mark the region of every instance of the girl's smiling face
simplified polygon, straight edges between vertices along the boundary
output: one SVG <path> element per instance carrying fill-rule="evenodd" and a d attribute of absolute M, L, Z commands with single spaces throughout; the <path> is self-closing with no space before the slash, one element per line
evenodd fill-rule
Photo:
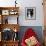
<path fill-rule="evenodd" d="M 25 40 L 25 43 L 29 46 L 36 45 L 38 41 L 37 40 L 34 36 L 31 37 Z"/>

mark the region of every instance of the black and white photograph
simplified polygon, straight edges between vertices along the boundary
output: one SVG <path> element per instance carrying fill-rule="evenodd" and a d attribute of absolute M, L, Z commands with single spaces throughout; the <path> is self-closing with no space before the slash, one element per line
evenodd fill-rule
<path fill-rule="evenodd" d="M 25 16 L 28 21 L 28 19 L 31 20 L 35 20 L 36 18 L 36 8 L 34 7 L 26 7 L 25 10 Z"/>

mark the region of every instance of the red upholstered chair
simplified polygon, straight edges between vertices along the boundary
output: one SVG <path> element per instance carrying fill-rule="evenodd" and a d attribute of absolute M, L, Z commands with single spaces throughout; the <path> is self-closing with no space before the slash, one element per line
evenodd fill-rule
<path fill-rule="evenodd" d="M 24 41 L 27 39 L 33 36 L 36 38 L 37 42 L 37 44 L 33 46 L 41 46 L 40 42 L 37 40 L 37 36 L 35 32 L 34 32 L 32 28 L 28 28 L 25 33 L 23 38 L 22 39 L 21 45 L 23 46 L 27 46 L 26 42 Z"/>

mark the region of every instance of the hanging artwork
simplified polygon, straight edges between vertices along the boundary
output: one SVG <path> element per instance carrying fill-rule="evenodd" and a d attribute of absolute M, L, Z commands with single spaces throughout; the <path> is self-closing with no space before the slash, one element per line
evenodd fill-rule
<path fill-rule="evenodd" d="M 36 8 L 34 7 L 26 7 L 25 10 L 25 14 L 26 12 L 25 16 L 28 21 L 28 19 L 31 20 L 35 20 L 36 18 Z"/>

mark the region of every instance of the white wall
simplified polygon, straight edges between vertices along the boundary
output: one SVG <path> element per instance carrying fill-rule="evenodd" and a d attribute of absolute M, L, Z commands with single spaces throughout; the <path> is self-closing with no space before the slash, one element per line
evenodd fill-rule
<path fill-rule="evenodd" d="M 20 14 L 19 19 L 19 24 L 22 26 L 43 26 L 43 11 L 42 0 L 17 0 L 18 4 L 19 8 L 20 6 L 19 12 L 19 16 Z M 35 7 L 36 9 L 36 20 L 26 20 L 25 17 L 25 7 Z M 0 6 L 4 7 L 4 6 L 8 7 L 6 6 L 15 6 L 15 5 L 14 1 L 16 0 L 0 0 Z"/>
<path fill-rule="evenodd" d="M 20 25 L 22 25 L 23 26 L 24 25 L 25 26 L 26 25 L 26 26 L 42 26 L 43 25 L 43 6 L 42 6 L 42 0 L 30 0 L 28 1 L 28 0 L 24 0 L 24 1 L 23 0 L 19 1 L 20 5 L 21 5 L 21 8 L 20 8 L 20 17 L 19 20 L 20 20 Z M 25 19 L 25 7 L 36 7 L 36 20 L 27 20 Z M 20 19 L 21 19 L 21 20 Z"/>

